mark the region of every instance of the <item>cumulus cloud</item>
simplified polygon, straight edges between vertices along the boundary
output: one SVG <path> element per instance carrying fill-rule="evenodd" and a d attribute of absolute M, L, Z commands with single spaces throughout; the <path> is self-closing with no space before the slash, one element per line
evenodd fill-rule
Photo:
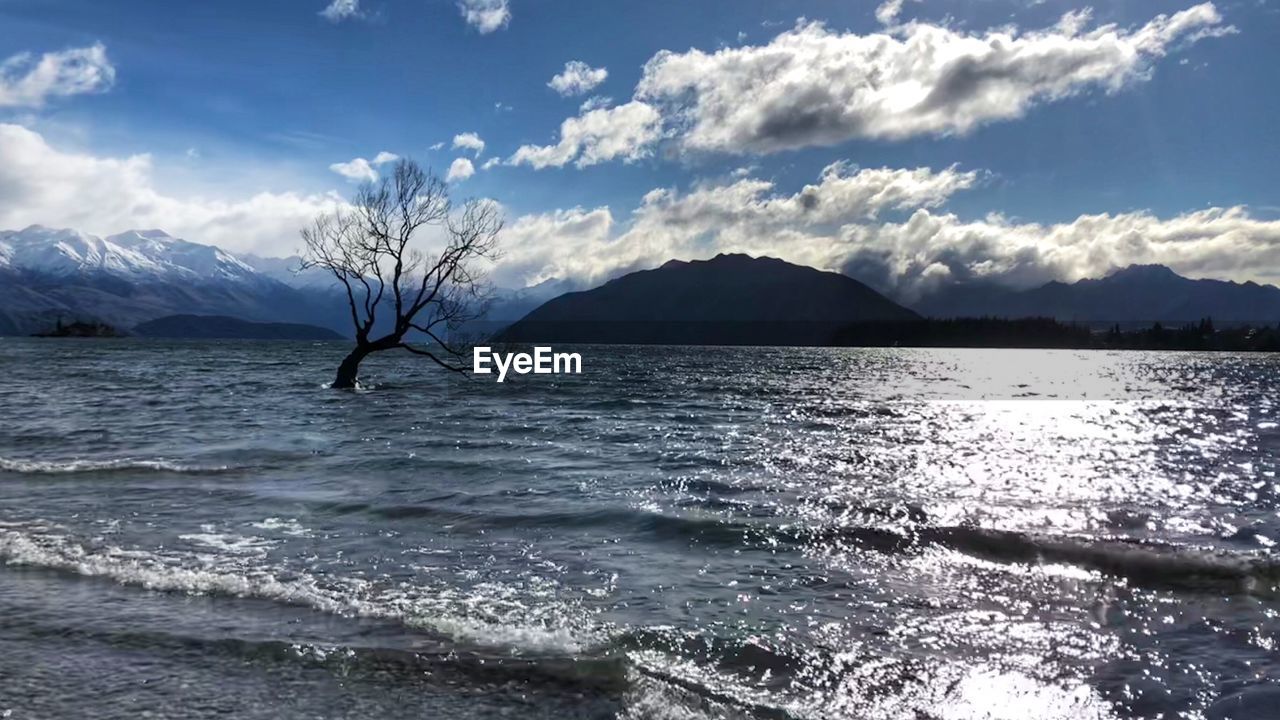
<path fill-rule="evenodd" d="M 475 168 L 471 160 L 467 158 L 457 158 L 450 165 L 446 178 L 446 182 L 457 182 L 467 180 L 475 174 Z"/>
<path fill-rule="evenodd" d="M 1162 218 L 1148 212 L 1083 215 L 1070 222 L 1055 224 L 1018 223 L 998 215 L 970 221 L 938 209 L 951 195 L 981 183 L 981 174 L 954 169 L 860 169 L 837 163 L 827 168 L 818 180 L 795 193 L 782 193 L 770 182 L 745 175 L 725 184 L 701 186 L 684 193 L 661 188 L 648 193 L 625 225 L 617 223 L 610 208 L 575 208 L 517 218 L 503 236 L 505 257 L 493 276 L 503 286 L 523 286 L 556 277 L 595 284 L 632 270 L 655 267 L 672 258 L 700 260 L 725 251 L 764 255 L 853 275 L 903 300 L 913 300 L 941 284 L 964 281 L 988 281 L 1024 288 L 1055 279 L 1073 281 L 1136 263 L 1163 263 L 1184 274 L 1276 282 L 1280 277 L 1280 221 L 1256 219 L 1244 207 L 1214 208 Z"/>
<path fill-rule="evenodd" d="M 482 34 L 487 34 L 506 27 L 510 21 L 511 17 L 508 0 L 459 0 L 458 7 L 465 21 Z"/>
<path fill-rule="evenodd" d="M 378 174 L 369 161 L 363 158 L 355 158 L 350 161 L 330 164 L 329 169 L 353 182 L 371 182 L 377 180 Z"/>
<path fill-rule="evenodd" d="M 819 22 L 802 22 L 764 46 L 727 48 L 716 51 L 660 52 L 646 64 L 636 97 L 658 106 L 680 126 L 682 146 L 699 151 L 763 153 L 863 139 L 897 140 L 924 135 L 962 134 L 988 123 L 1021 117 L 1037 104 L 1059 100 L 1094 88 L 1113 93 L 1149 74 L 1153 62 L 1167 53 L 1176 40 L 1190 41 L 1228 31 L 1213 3 L 1203 3 L 1172 15 L 1160 15 L 1136 29 L 1106 24 L 1090 30 L 1088 11 L 1069 13 L 1052 28 L 1027 32 L 1008 27 L 972 34 L 947 26 L 913 22 L 868 35 L 834 32 Z M 886 19 L 896 19 L 898 3 L 880 7 Z"/>
<path fill-rule="evenodd" d="M 232 251 L 279 256 L 290 255 L 298 249 L 298 231 L 319 213 L 332 209 L 342 202 L 337 195 L 263 192 L 234 199 L 182 198 L 155 189 L 152 158 L 148 154 L 118 158 L 63 151 L 49 145 L 40 134 L 19 125 L 0 124 L 0 224 L 0 228 L 21 228 L 31 224 L 73 228 L 103 236 L 132 228 L 159 228 L 196 242 L 214 244 Z"/>
<path fill-rule="evenodd" d="M 571 162 L 580 168 L 619 158 L 629 162 L 646 157 L 651 154 L 652 145 L 662 136 L 662 119 L 657 109 L 649 104 L 636 101 L 612 108 L 600 108 L 584 111 L 577 117 L 567 119 L 562 123 L 559 143 L 547 146 L 523 145 L 508 159 L 511 165 L 529 165 L 536 169 L 551 167 L 562 167 Z"/>
<path fill-rule="evenodd" d="M 453 149 L 463 149 L 473 151 L 476 157 L 479 157 L 484 151 L 486 144 L 476 132 L 466 132 L 457 135 L 453 138 L 452 145 Z"/>
<path fill-rule="evenodd" d="M 891 25 L 896 21 L 900 14 L 905 0 L 885 0 L 882 4 L 877 7 L 875 11 L 875 16 L 878 21 L 885 25 Z"/>
<path fill-rule="evenodd" d="M 484 162 L 481 167 L 482 170 L 488 170 L 501 164 L 502 160 L 497 157 L 492 157 Z"/>
<path fill-rule="evenodd" d="M 372 182 L 377 180 L 379 176 L 375 167 L 398 160 L 399 156 L 386 151 L 380 151 L 372 161 L 359 157 L 346 162 L 334 163 L 329 166 L 330 170 L 354 182 Z"/>
<path fill-rule="evenodd" d="M 864 35 L 834 31 L 819 22 L 802 21 L 764 45 L 721 48 L 716 51 L 659 52 L 646 63 L 632 101 L 609 111 L 590 101 L 563 124 L 558 146 L 524 146 L 511 160 L 536 167 L 561 166 L 575 160 L 580 167 L 616 157 L 629 161 L 652 153 L 652 144 L 668 136 L 677 150 L 734 154 L 760 154 L 867 139 L 893 141 L 922 136 L 962 135 L 986 124 L 1020 118 L 1034 107 L 1093 90 L 1114 93 L 1150 76 L 1156 61 L 1178 46 L 1234 32 L 1212 3 L 1203 3 L 1171 15 L 1159 15 L 1139 27 L 1092 26 L 1089 11 L 1068 12 L 1052 27 L 1030 31 L 1007 27 L 977 32 L 918 21 L 897 24 L 903 2 L 889 0 L 877 8 L 877 17 L 890 28 Z M 616 139 L 612 153 L 578 153 L 591 142 L 576 137 Z"/>
<path fill-rule="evenodd" d="M 327 20 L 331 22 L 336 23 L 349 19 L 362 17 L 362 15 L 359 4 L 360 0 L 332 0 L 319 14 Z"/>
<path fill-rule="evenodd" d="M 115 68 L 107 57 L 105 47 L 100 43 L 85 47 L 45 53 L 38 57 L 28 52 L 16 54 L 0 62 L 0 107 L 42 107 L 50 98 L 104 92 L 114 84 Z"/>
<path fill-rule="evenodd" d="M 594 68 L 581 61 L 574 60 L 566 63 L 563 71 L 555 76 L 548 82 L 548 86 L 564 97 L 584 94 L 594 89 L 606 80 L 609 73 L 605 67 Z"/>

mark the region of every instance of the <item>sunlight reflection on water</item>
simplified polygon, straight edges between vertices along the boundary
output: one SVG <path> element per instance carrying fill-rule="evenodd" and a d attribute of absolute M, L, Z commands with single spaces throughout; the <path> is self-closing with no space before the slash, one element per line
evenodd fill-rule
<path fill-rule="evenodd" d="M 0 354 L 0 402 L 29 410 L 0 428 L 0 613 L 16 620 L 0 628 L 0 672 L 50 715 L 89 714 L 71 687 L 140 687 L 155 663 L 168 666 L 203 707 L 274 707 L 275 689 L 384 716 L 484 717 L 517 710 L 532 717 L 1075 718 L 1212 716 L 1228 703 L 1256 703 L 1280 679 L 1278 589 L 1276 361 L 1266 356 L 1143 353 L 734 348 L 585 348 L 583 376 L 524 379 L 501 385 L 439 377 L 408 357 L 371 360 L 366 393 L 334 393 L 316 387 L 343 348 L 301 344 L 19 343 Z M 39 673 L 66 653 L 52 638 L 74 642 L 82 668 Z M 146 692 L 134 695 L 136 715 L 165 706 Z"/>

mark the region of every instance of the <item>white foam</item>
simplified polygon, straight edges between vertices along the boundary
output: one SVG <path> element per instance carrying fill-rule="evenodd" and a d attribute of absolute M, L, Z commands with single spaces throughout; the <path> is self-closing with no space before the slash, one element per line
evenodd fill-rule
<path fill-rule="evenodd" d="M 282 534 L 297 537 L 313 537 L 312 531 L 300 524 L 298 520 L 291 518 L 270 517 L 258 522 L 249 525 L 259 529 L 278 532 Z"/>
<path fill-rule="evenodd" d="M 477 645 L 543 652 L 578 654 L 601 641 L 593 629 L 571 620 L 555 602 L 530 606 L 515 598 L 522 592 L 512 588 L 500 593 L 491 586 L 478 586 L 468 591 L 449 586 L 423 588 L 405 584 L 385 588 L 363 578 L 324 577 L 257 564 L 261 556 L 239 554 L 230 565 L 225 555 L 174 555 L 113 546 L 89 547 L 46 526 L 0 523 L 0 560 L 9 564 L 53 569 L 149 589 L 199 595 L 209 594 L 265 599 L 344 616 L 388 619 Z M 245 547 L 222 533 L 201 533 L 182 536 L 189 541 L 218 546 L 220 550 Z"/>
<path fill-rule="evenodd" d="M 100 471 L 141 470 L 182 473 L 218 472 L 230 469 L 227 465 L 215 466 L 200 466 L 183 464 L 161 459 L 134 459 L 82 460 L 52 461 L 20 460 L 0 457 L 0 471 L 31 474 L 68 474 Z"/>
<path fill-rule="evenodd" d="M 218 533 L 208 526 L 204 526 L 203 532 L 180 535 L 180 539 L 227 553 L 239 555 L 264 555 L 278 543 L 264 538 L 251 536 L 244 536 L 231 533 Z"/>

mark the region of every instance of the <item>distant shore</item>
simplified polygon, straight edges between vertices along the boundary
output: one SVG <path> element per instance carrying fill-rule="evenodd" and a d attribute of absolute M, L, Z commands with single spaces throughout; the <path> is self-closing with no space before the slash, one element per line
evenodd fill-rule
<path fill-rule="evenodd" d="M 1140 329 L 1122 329 L 1118 324 L 1103 330 L 1088 324 L 1065 323 L 1049 318 L 1002 319 L 998 318 L 959 318 L 869 322 L 853 324 L 762 322 L 571 322 L 521 323 L 518 333 L 500 332 L 492 339 L 498 343 L 525 344 L 545 343 L 580 344 L 795 346 L 842 347 L 923 347 L 979 348 L 1243 351 L 1280 352 L 1280 326 L 1236 325 L 1219 329 L 1208 319 L 1171 328 L 1159 323 Z"/>

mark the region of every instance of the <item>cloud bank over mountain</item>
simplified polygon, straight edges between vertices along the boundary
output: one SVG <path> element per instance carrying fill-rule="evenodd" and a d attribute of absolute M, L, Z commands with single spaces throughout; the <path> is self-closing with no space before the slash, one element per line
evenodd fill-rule
<path fill-rule="evenodd" d="M 155 185 L 152 156 L 144 154 L 115 158 L 54 149 L 41 134 L 19 125 L 0 123 L 0 218 L 0 229 L 18 229 L 34 224 L 74 228 L 102 236 L 133 227 L 160 227 L 182 237 L 234 251 L 287 256 L 299 245 L 297 233 L 319 213 L 334 208 L 341 196 L 287 192 L 262 192 L 234 199 L 186 198 L 170 195 Z"/>
<path fill-rule="evenodd" d="M 1275 281 L 1280 275 L 1280 221 L 1258 219 L 1245 207 L 1210 208 L 1163 218 L 1146 211 L 1082 215 L 1070 222 L 1053 224 L 1024 223 L 996 214 L 970 221 L 938 209 L 952 194 L 978 186 L 983 176 L 955 169 L 856 169 L 838 162 L 828 167 L 817 181 L 794 193 L 779 192 L 773 182 L 748 176 L 683 192 L 661 188 L 648 193 L 627 222 L 619 222 L 610 208 L 573 208 L 517 218 L 506 233 L 506 258 L 494 275 L 507 285 L 533 284 L 550 278 L 582 278 L 593 284 L 634 269 L 657 266 L 668 259 L 704 259 L 726 251 L 765 255 L 819 268 L 841 271 L 901 298 L 911 299 L 943 284 L 981 280 L 1025 288 L 1054 279 L 1069 280 L 1099 276 L 1114 268 L 1132 264 L 1163 263 L 1184 274 Z"/>

